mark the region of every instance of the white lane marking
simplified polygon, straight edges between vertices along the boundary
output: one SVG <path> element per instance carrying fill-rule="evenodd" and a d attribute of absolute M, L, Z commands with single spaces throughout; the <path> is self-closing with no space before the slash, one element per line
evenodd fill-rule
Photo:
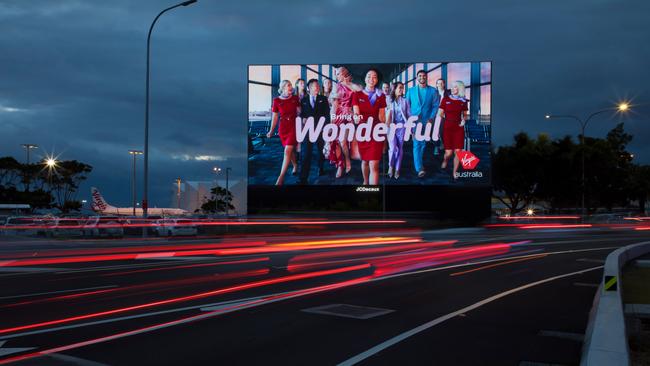
<path fill-rule="evenodd" d="M 203 306 L 199 309 L 204 312 L 210 312 L 223 309 L 227 307 L 240 305 L 250 301 L 259 300 L 264 298 L 277 296 L 287 294 L 296 291 L 288 291 L 288 292 L 272 294 L 268 295 L 258 296 L 258 297 L 239 300 L 229 301 L 211 305 L 209 306 Z"/>
<path fill-rule="evenodd" d="M 241 299 L 230 300 L 214 303 L 204 304 L 173 309 L 146 313 L 107 319 L 96 321 L 58 327 L 19 333 L 5 336 L 0 336 L 0 340 L 4 340 L 26 336 L 46 333 L 83 327 L 103 324 L 154 316 L 199 309 L 205 308 L 208 311 L 214 311 L 208 309 L 212 308 L 215 310 L 236 304 L 259 300 L 264 298 L 280 296 L 296 291 L 284 292 L 276 293 Z"/>
<path fill-rule="evenodd" d="M 635 239 L 637 238 L 628 237 L 622 238 L 610 238 L 590 239 L 568 240 L 560 241 L 556 241 L 536 242 L 532 241 L 528 243 L 517 245 L 520 246 L 533 246 L 548 245 L 571 244 L 588 242 L 592 243 L 597 242 L 602 242 L 617 241 Z"/>
<path fill-rule="evenodd" d="M 583 287 L 590 287 L 595 288 L 599 287 L 599 284 L 593 283 L 588 283 L 577 282 L 573 283 L 574 286 Z"/>
<path fill-rule="evenodd" d="M 315 288 L 303 290 L 297 290 L 287 296 L 279 297 L 272 297 L 255 300 L 239 305 L 234 305 L 228 308 L 223 309 L 192 316 L 187 318 L 183 318 L 164 323 L 103 337 L 75 343 L 64 346 L 43 350 L 38 352 L 38 357 L 96 344 L 110 341 L 135 335 L 142 334 L 158 330 L 201 320 L 263 305 L 291 299 L 344 287 L 349 286 L 346 284 L 332 284 L 325 285 Z M 4 364 L 6 360 L 0 360 L 0 364 Z"/>
<path fill-rule="evenodd" d="M 83 291 L 89 290 L 102 289 L 120 287 L 117 285 L 106 285 L 108 286 L 103 286 L 84 288 L 65 290 L 46 292 L 26 294 L 0 297 L 0 300 L 19 298 L 30 297 L 42 295 L 56 294 L 63 293 Z"/>
<path fill-rule="evenodd" d="M 89 360 L 83 359 L 62 354 L 58 354 L 54 353 L 55 354 L 49 354 L 48 356 L 54 359 L 64 361 L 66 365 L 85 366 L 108 366 L 108 365 Z"/>
<path fill-rule="evenodd" d="M 161 311 L 140 314 L 90 322 L 32 331 L 17 333 L 12 335 L 0 336 L 0 340 L 15 338 L 19 337 L 52 332 L 83 327 L 139 318 L 154 316 L 197 309 L 210 307 L 214 306 L 216 308 L 226 304 L 231 304 L 241 302 L 259 300 L 268 297 L 273 297 L 285 295 L 293 291 L 284 292 L 243 299 L 239 299 L 222 302 L 199 305 Z M 500 261 L 507 259 L 523 258 L 533 256 L 537 256 L 540 254 L 529 254 L 531 255 L 516 256 L 475 262 L 465 263 L 427 269 L 411 272 L 400 273 L 378 278 L 374 278 L 360 284 L 386 280 L 400 277 L 425 273 L 470 266 Z M 618 247 L 609 247 L 605 248 L 584 249 L 578 251 L 594 251 L 620 248 Z M 572 253 L 575 251 L 564 251 L 560 252 L 553 252 L 545 254 L 561 254 Z M 280 300 L 285 299 L 289 298 L 281 298 Z M 243 307 L 236 310 L 244 309 Z"/>
<path fill-rule="evenodd" d="M 338 364 L 340 366 L 347 366 L 354 365 L 392 346 L 400 342 L 432 327 L 442 323 L 459 315 L 474 310 L 487 304 L 517 292 L 556 280 L 604 268 L 600 266 L 583 270 L 560 275 L 533 282 L 501 293 L 492 296 L 468 306 L 430 321 L 410 330 L 396 336 L 369 349 L 353 357 Z"/>
<path fill-rule="evenodd" d="M 0 341 L 0 357 L 1 357 L 15 353 L 26 351 L 33 349 L 35 348 L 33 347 L 11 348 L 6 348 L 2 346 L 7 342 L 5 341 Z"/>

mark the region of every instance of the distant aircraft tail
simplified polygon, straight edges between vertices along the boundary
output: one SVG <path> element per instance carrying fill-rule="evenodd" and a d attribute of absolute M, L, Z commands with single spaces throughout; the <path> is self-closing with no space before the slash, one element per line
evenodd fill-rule
<path fill-rule="evenodd" d="M 106 210 L 112 206 L 107 203 L 97 188 L 93 187 L 91 187 L 92 202 L 92 206 L 95 211 L 99 211 L 101 212 Z"/>

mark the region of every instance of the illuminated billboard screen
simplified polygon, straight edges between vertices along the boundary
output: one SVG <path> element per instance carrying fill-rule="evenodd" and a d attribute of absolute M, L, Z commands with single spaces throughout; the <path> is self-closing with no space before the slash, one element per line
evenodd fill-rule
<path fill-rule="evenodd" d="M 490 185 L 491 116 L 491 62 L 431 62 L 427 63 L 248 65 L 248 186 L 297 185 L 321 186 L 326 185 L 461 185 Z"/>

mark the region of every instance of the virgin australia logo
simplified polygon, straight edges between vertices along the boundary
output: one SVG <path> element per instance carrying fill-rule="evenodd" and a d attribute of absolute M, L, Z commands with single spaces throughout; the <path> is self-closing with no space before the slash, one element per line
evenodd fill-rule
<path fill-rule="evenodd" d="M 468 151 L 462 150 L 457 153 L 458 157 L 464 170 L 474 170 L 480 161 L 474 154 Z"/>

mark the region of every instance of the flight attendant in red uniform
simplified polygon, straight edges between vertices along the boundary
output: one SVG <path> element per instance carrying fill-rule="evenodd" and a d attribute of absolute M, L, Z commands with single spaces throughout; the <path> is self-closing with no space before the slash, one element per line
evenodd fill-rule
<path fill-rule="evenodd" d="M 270 139 L 279 120 L 279 135 L 284 151 L 284 155 L 280 174 L 276 181 L 276 185 L 283 185 L 285 175 L 290 162 L 293 166 L 292 174 L 297 174 L 297 166 L 295 153 L 295 149 L 297 144 L 296 133 L 296 118 L 300 112 L 300 102 L 297 95 L 293 95 L 293 88 L 291 82 L 287 80 L 283 80 L 280 84 L 279 90 L 280 96 L 273 99 L 272 108 L 272 122 L 267 137 Z"/>
<path fill-rule="evenodd" d="M 385 123 L 386 96 L 376 88 L 379 81 L 379 75 L 376 70 L 371 69 L 366 73 L 365 80 L 365 88 L 361 91 L 355 92 L 352 97 L 352 103 L 354 116 L 357 123 L 366 123 L 371 116 L 372 118 L 373 131 L 375 125 L 379 123 Z M 385 141 L 376 141 L 371 139 L 371 141 L 358 141 L 358 146 L 362 162 L 361 166 L 364 180 L 363 185 L 379 185 L 379 162 L 382 156 Z"/>
<path fill-rule="evenodd" d="M 463 149 L 465 136 L 464 129 L 465 122 L 468 118 L 468 102 L 465 98 L 465 88 L 464 83 L 460 81 L 456 81 L 452 86 L 450 95 L 443 98 L 440 104 L 439 111 L 439 116 L 444 119 L 443 126 L 443 141 L 445 152 L 441 168 L 446 169 L 449 158 L 454 154 L 452 179 L 456 180 L 459 163 L 458 153 Z"/>

